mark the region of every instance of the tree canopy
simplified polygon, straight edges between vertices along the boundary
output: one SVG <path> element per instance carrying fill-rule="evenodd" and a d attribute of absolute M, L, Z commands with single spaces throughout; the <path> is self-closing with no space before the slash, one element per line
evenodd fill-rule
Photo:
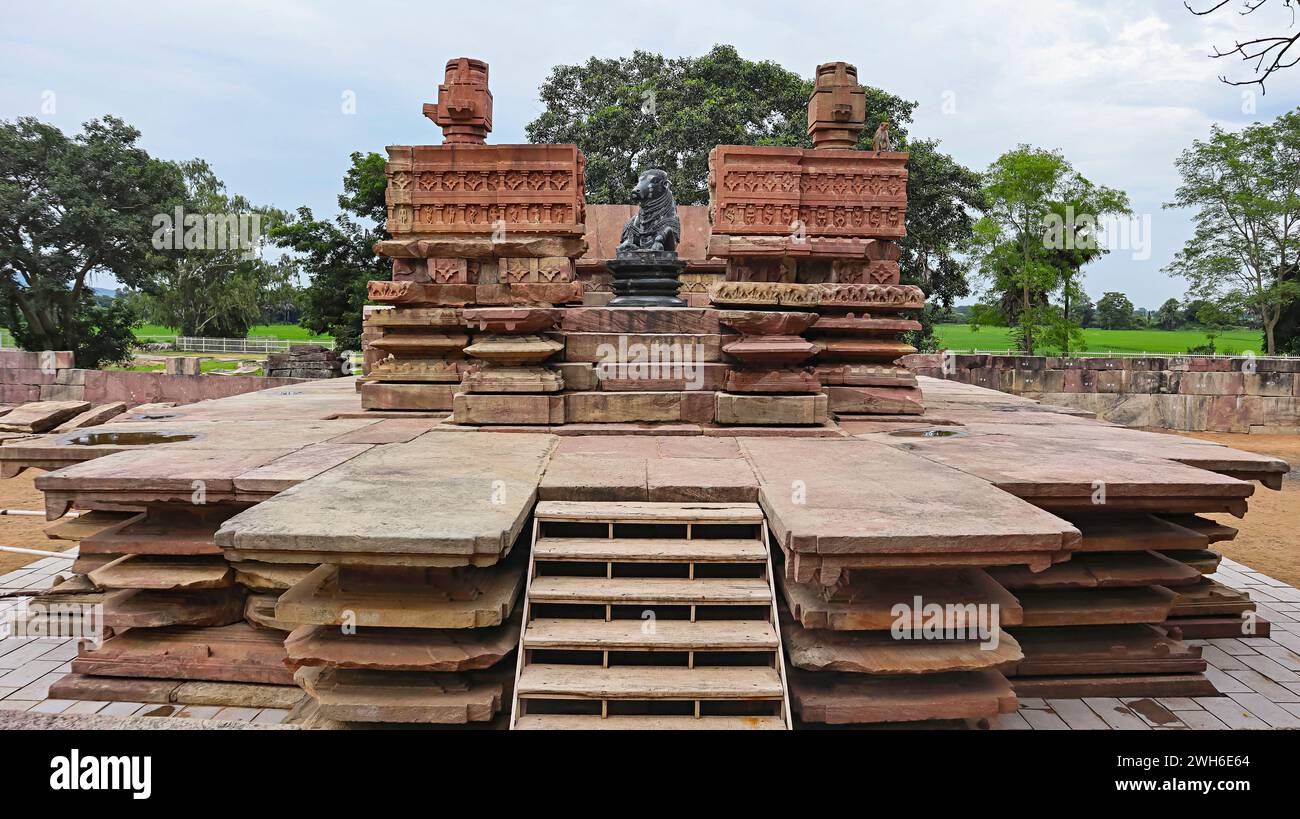
<path fill-rule="evenodd" d="M 1166 207 L 1194 209 L 1195 231 L 1166 270 L 1187 280 L 1191 295 L 1218 302 L 1228 312 L 1247 309 L 1260 317 L 1267 355 L 1277 353 L 1276 329 L 1284 308 L 1300 298 L 1300 282 L 1295 274 L 1300 257 L 1300 108 L 1267 125 L 1257 123 L 1236 134 L 1213 126 L 1209 140 L 1196 140 L 1175 162 L 1183 181 Z"/>
<path fill-rule="evenodd" d="M 134 342 L 130 329 L 133 319 L 125 303 L 98 304 L 88 283 L 95 274 L 110 274 L 129 287 L 142 287 L 168 262 L 150 244 L 152 217 L 184 202 L 185 190 L 179 166 L 153 158 L 137 144 L 140 133 L 117 118 L 108 116 L 85 123 L 82 132 L 70 138 L 53 125 L 31 118 L 0 122 L 0 236 L 7 237 L 0 245 L 0 309 L 17 342 L 29 349 L 74 350 L 79 366 L 90 367 L 127 358 Z"/>

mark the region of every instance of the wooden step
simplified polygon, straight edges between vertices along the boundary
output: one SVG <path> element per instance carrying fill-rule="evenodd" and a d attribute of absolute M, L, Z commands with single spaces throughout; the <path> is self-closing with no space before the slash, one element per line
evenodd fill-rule
<path fill-rule="evenodd" d="M 676 579 L 672 578 L 601 578 L 545 576 L 534 578 L 529 589 L 530 603 L 673 605 L 753 605 L 770 604 L 772 598 L 768 583 L 765 579 L 739 578 Z"/>
<path fill-rule="evenodd" d="M 767 548 L 758 540 L 615 539 L 587 538 L 540 538 L 534 548 L 534 559 L 577 562 L 678 563 L 690 562 L 707 563 L 764 563 L 768 556 Z"/>
<path fill-rule="evenodd" d="M 640 620 L 606 621 L 578 619 L 538 619 L 529 624 L 524 634 L 524 647 L 532 649 L 589 650 L 698 651 L 752 651 L 777 650 L 778 644 L 776 632 L 770 623 L 759 620 L 731 621 L 702 621 L 698 622 L 658 620 L 653 625 L 653 633 L 645 633 L 648 624 Z"/>
<path fill-rule="evenodd" d="M 699 523 L 722 524 L 758 524 L 764 519 L 760 506 L 750 503 L 661 503 L 633 502 L 619 503 L 543 501 L 536 504 L 535 517 L 541 521 L 636 523 Z"/>
<path fill-rule="evenodd" d="M 773 700 L 782 698 L 782 683 L 777 669 L 764 667 L 659 667 L 629 666 L 605 668 L 595 666 L 538 664 L 524 666 L 518 680 L 518 697 L 532 699 L 661 700 Z"/>
<path fill-rule="evenodd" d="M 519 718 L 514 727 L 523 730 L 787 730 L 782 718 L 778 716 L 711 716 L 698 718 L 689 716 L 615 716 L 604 718 L 597 715 L 526 715 Z"/>

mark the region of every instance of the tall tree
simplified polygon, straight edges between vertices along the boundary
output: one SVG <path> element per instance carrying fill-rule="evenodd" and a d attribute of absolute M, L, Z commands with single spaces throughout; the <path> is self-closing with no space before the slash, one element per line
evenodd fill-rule
<path fill-rule="evenodd" d="M 54 126 L 32 118 L 0 122 L 0 306 L 18 343 L 28 349 L 74 350 L 79 366 L 90 367 L 128 357 L 134 341 L 124 306 L 96 304 L 89 285 L 92 275 L 110 274 L 129 288 L 146 284 L 164 262 L 150 245 L 152 217 L 182 202 L 185 194 L 179 167 L 150 157 L 137 143 L 140 133 L 113 116 L 84 123 L 82 132 L 70 138 Z"/>
<path fill-rule="evenodd" d="M 984 176 L 985 214 L 976 227 L 980 271 L 991 291 L 989 300 L 999 303 L 1021 349 L 1032 356 L 1040 335 L 1047 332 L 1055 345 L 1079 336 L 1071 331 L 1069 300 L 1078 296 L 1077 278 L 1083 265 L 1106 252 L 1099 239 L 1099 220 L 1108 215 L 1129 212 L 1125 193 L 1092 183 L 1077 172 L 1061 153 L 1022 145 L 996 159 Z M 1049 295 L 1062 288 L 1064 302 L 1060 311 L 1051 305 Z"/>
<path fill-rule="evenodd" d="M 1227 311 L 1248 309 L 1260 317 L 1267 355 L 1277 353 L 1275 330 L 1285 307 L 1300 298 L 1300 282 L 1292 275 L 1300 255 L 1300 108 L 1268 124 L 1255 124 L 1236 134 L 1214 126 L 1209 141 L 1195 141 L 1175 162 L 1183 181 L 1168 207 L 1195 208 L 1195 232 L 1166 270 L 1187 280 L 1192 294 L 1205 300 L 1218 300 Z"/>
<path fill-rule="evenodd" d="M 302 315 L 301 324 L 316 333 L 332 335 L 339 351 L 357 351 L 361 350 L 362 309 L 367 300 L 367 281 L 391 279 L 391 260 L 374 255 L 373 245 L 378 241 L 390 238 L 385 226 L 386 221 L 384 157 L 376 153 L 362 154 L 354 151 L 338 202 L 340 212 L 333 221 L 316 220 L 310 208 L 300 207 L 295 216 L 272 228 L 270 236 L 278 245 L 299 253 L 298 268 L 311 279 L 301 294 Z"/>
<path fill-rule="evenodd" d="M 245 197 L 227 194 L 224 186 L 204 160 L 180 163 L 187 186 L 182 225 L 170 213 L 156 216 L 153 244 L 169 261 L 144 288 L 143 308 L 148 319 L 179 331 L 182 336 L 244 337 L 268 307 L 283 301 L 285 289 L 291 287 L 293 265 L 285 260 L 269 260 L 262 257 L 267 247 L 263 232 L 283 222 L 286 214 L 273 208 L 253 206 Z"/>

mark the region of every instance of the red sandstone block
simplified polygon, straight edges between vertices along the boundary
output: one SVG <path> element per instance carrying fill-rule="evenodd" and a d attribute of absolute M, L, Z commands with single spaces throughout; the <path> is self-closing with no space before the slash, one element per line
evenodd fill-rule
<path fill-rule="evenodd" d="M 0 398 L 4 403 L 19 404 L 31 402 L 39 400 L 39 387 L 33 385 L 11 384 L 0 385 Z"/>
<path fill-rule="evenodd" d="M 69 351 L 43 351 L 38 353 L 38 368 L 50 370 L 56 369 L 66 369 L 75 367 L 75 356 L 73 352 Z"/>
<path fill-rule="evenodd" d="M 0 367 L 9 368 L 36 369 L 40 367 L 39 353 L 17 350 L 5 350 L 0 352 Z"/>
<path fill-rule="evenodd" d="M 1299 380 L 1292 373 L 1262 372 L 1243 374 L 1244 392 L 1249 395 L 1256 395 L 1274 397 L 1289 397 L 1295 394 L 1294 389 L 1295 383 Z"/>
<path fill-rule="evenodd" d="M 0 384 L 25 385 L 44 385 L 56 383 L 57 371 L 53 370 L 30 369 L 24 368 L 9 368 L 0 370 Z"/>

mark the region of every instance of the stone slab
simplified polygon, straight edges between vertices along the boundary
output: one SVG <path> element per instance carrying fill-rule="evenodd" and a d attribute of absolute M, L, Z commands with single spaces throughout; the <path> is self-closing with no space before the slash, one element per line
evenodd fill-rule
<path fill-rule="evenodd" d="M 990 486 L 987 482 L 887 446 L 855 439 L 743 439 L 740 443 L 760 480 L 760 500 L 776 538 L 787 551 L 829 554 L 887 554 L 989 552 L 1067 552 L 1079 539 L 1078 530 L 1070 524 Z"/>
<path fill-rule="evenodd" d="M 328 553 L 425 554 L 462 557 L 503 554 L 514 544 L 532 507 L 543 468 L 557 439 L 547 435 L 517 434 L 505 435 L 447 432 L 374 449 L 278 495 L 226 521 L 214 538 L 229 554 L 245 550 Z"/>
<path fill-rule="evenodd" d="M 454 672 L 485 669 L 495 666 L 518 647 L 521 617 L 516 616 L 504 624 L 492 628 L 457 630 L 412 629 L 360 629 L 350 635 L 332 626 L 302 626 L 294 630 L 285 641 L 290 667 L 319 666 L 336 668 L 399 671 Z"/>

